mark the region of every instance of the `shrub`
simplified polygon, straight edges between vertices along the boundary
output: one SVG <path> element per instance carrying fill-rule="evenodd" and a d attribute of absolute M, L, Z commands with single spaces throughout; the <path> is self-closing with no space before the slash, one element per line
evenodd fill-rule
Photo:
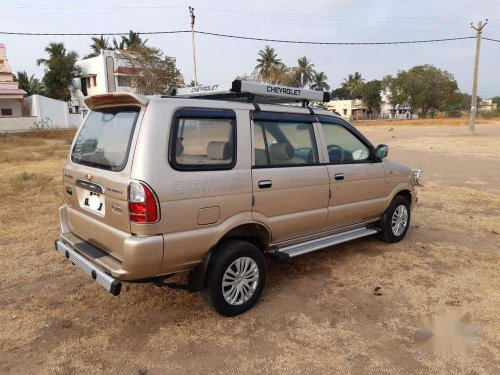
<path fill-rule="evenodd" d="M 500 117 L 500 109 L 498 109 L 494 111 L 484 112 L 482 111 L 478 113 L 479 117 L 484 118 L 493 118 Z"/>
<path fill-rule="evenodd" d="M 50 128 L 54 126 L 53 125 L 52 120 L 47 117 L 45 117 L 38 121 L 34 121 L 34 125 L 33 125 L 32 129 L 37 130 L 45 130 Z"/>
<path fill-rule="evenodd" d="M 463 113 L 459 110 L 451 110 L 447 112 L 449 118 L 460 118 L 462 114 Z"/>

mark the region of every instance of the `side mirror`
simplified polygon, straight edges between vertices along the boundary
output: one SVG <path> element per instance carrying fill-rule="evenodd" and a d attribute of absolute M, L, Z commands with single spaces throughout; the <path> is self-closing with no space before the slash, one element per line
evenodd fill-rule
<path fill-rule="evenodd" d="M 381 144 L 376 147 L 375 154 L 376 157 L 381 159 L 386 157 L 388 154 L 388 146 L 383 144 Z"/>

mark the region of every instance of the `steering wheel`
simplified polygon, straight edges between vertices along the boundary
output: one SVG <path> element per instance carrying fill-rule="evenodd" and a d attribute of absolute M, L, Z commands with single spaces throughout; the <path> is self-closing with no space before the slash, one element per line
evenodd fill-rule
<path fill-rule="evenodd" d="M 328 153 L 330 161 L 331 162 L 342 162 L 344 158 L 344 151 L 341 146 L 334 144 L 332 144 L 327 146 Z"/>

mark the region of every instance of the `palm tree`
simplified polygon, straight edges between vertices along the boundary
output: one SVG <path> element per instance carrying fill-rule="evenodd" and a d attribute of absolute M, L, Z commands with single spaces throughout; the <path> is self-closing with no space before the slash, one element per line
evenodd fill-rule
<path fill-rule="evenodd" d="M 102 34 L 100 37 L 92 37 L 91 39 L 93 42 L 90 46 L 93 51 L 92 53 L 87 56 L 88 57 L 93 57 L 98 56 L 101 52 L 101 50 L 106 50 L 111 48 L 108 42 L 109 38 L 104 38 Z"/>
<path fill-rule="evenodd" d="M 258 71 L 261 78 L 264 82 L 268 82 L 276 76 L 277 70 L 281 69 L 285 66 L 281 61 L 281 59 L 277 58 L 277 54 L 274 49 L 266 45 L 265 49 L 258 52 L 259 57 L 257 60 L 258 63 L 255 68 Z"/>
<path fill-rule="evenodd" d="M 49 59 L 41 58 L 36 61 L 38 66 L 43 65 L 47 67 L 48 68 L 49 63 L 51 59 L 54 59 L 59 57 L 63 57 L 67 56 L 67 52 L 65 47 L 63 43 L 52 42 L 45 48 L 45 52 L 47 52 L 49 56 Z M 78 56 L 75 51 L 74 53 L 72 50 L 69 54 L 76 55 L 76 57 Z"/>
<path fill-rule="evenodd" d="M 359 98 L 361 89 L 365 81 L 365 80 L 359 72 L 355 72 L 354 74 L 349 74 L 347 78 L 343 80 L 342 87 L 346 89 L 347 89 L 353 98 Z"/>
<path fill-rule="evenodd" d="M 116 38 L 113 38 L 113 43 L 114 49 L 119 50 L 124 50 L 125 48 L 125 42 L 123 36 L 122 39 L 119 43 Z"/>
<path fill-rule="evenodd" d="M 76 64 L 79 55 L 73 51 L 67 51 L 63 43 L 51 42 L 45 49 L 48 55 L 48 58 L 41 58 L 37 60 L 37 65 L 43 65 L 45 68 L 43 83 L 46 89 L 47 96 L 56 99 L 67 101 L 71 97 L 70 88 L 74 86 L 74 79 L 80 75 L 80 68 Z"/>
<path fill-rule="evenodd" d="M 130 30 L 128 36 L 122 36 L 122 40 L 126 49 L 132 49 L 135 47 L 139 47 L 143 46 L 147 43 L 147 39 L 143 41 L 138 32 L 137 33 Z"/>
<path fill-rule="evenodd" d="M 313 68 L 314 66 L 306 56 L 304 56 L 298 59 L 298 72 L 300 76 L 300 87 L 304 87 L 308 85 L 312 80 L 314 72 L 315 72 Z"/>
<path fill-rule="evenodd" d="M 36 78 L 34 74 L 29 77 L 26 71 L 18 71 L 14 78 L 19 84 L 19 88 L 23 89 L 29 95 L 27 96 L 37 94 L 43 95 L 45 91 L 44 85 Z"/>
<path fill-rule="evenodd" d="M 310 86 L 310 89 L 321 91 L 329 91 L 330 87 L 328 83 L 326 82 L 328 78 L 324 72 L 315 72 L 313 73 L 312 82 Z"/>

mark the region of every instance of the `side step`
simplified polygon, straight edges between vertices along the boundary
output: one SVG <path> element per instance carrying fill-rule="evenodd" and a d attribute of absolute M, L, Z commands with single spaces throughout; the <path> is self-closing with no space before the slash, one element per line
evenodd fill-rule
<path fill-rule="evenodd" d="M 378 233 L 379 232 L 375 229 L 364 227 L 335 234 L 300 243 L 279 248 L 279 247 L 271 253 L 280 260 L 283 260 L 321 249 L 346 242 Z"/>

